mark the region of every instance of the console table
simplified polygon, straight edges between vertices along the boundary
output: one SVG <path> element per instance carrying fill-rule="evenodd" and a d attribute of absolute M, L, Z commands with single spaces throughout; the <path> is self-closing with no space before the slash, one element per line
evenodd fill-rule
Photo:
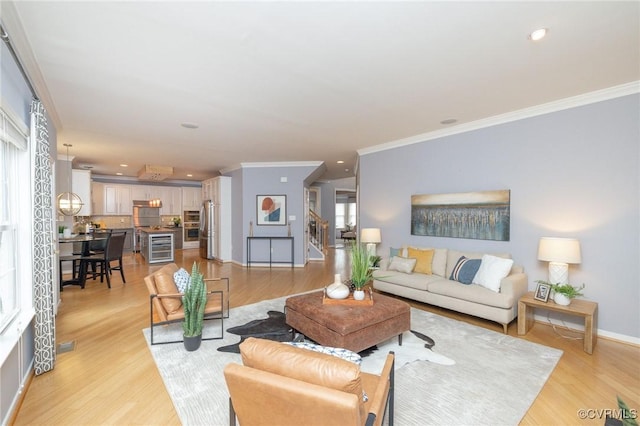
<path fill-rule="evenodd" d="M 583 348 L 586 353 L 592 354 L 597 337 L 597 314 L 598 304 L 594 302 L 577 299 L 573 299 L 570 305 L 566 306 L 557 304 L 551 300 L 549 302 L 545 302 L 534 299 L 533 292 L 529 292 L 521 297 L 518 302 L 518 317 L 517 322 L 519 335 L 525 335 L 533 324 L 533 312 L 534 308 L 540 308 L 571 315 L 579 316 L 584 318 L 584 343 Z"/>
<path fill-rule="evenodd" d="M 270 267 L 275 263 L 290 263 L 292 268 L 294 267 L 294 237 L 288 236 L 289 237 L 281 236 L 257 236 L 251 237 L 247 237 L 247 267 L 251 267 L 251 263 L 263 263 L 268 261 L 266 260 L 260 260 L 258 261 L 252 260 L 252 256 L 251 251 L 252 242 L 258 240 L 269 240 L 269 257 L 268 262 Z M 277 241 L 279 240 L 290 241 L 290 260 L 282 261 L 273 261 L 273 241 Z"/>

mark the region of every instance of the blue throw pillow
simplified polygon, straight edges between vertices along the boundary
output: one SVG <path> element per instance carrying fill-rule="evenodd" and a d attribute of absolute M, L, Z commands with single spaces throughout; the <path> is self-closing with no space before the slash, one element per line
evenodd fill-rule
<path fill-rule="evenodd" d="M 390 259 L 394 257 L 395 256 L 401 256 L 401 253 L 402 249 L 400 248 L 392 248 L 391 246 L 390 251 L 390 255 L 389 257 Z"/>
<path fill-rule="evenodd" d="M 454 267 L 450 277 L 450 279 L 460 282 L 463 284 L 471 284 L 479 268 L 481 263 L 481 259 L 469 259 L 462 255 Z"/>

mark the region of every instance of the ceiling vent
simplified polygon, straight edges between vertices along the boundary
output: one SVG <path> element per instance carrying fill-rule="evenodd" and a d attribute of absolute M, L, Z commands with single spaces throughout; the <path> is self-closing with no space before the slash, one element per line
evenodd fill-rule
<path fill-rule="evenodd" d="M 161 181 L 173 175 L 173 167 L 169 166 L 161 166 L 145 165 L 138 173 L 138 179 L 142 180 L 157 181 Z"/>

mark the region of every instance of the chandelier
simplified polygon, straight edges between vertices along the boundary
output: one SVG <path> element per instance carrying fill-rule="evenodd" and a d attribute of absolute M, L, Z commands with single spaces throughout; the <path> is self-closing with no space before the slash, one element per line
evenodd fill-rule
<path fill-rule="evenodd" d="M 57 208 L 60 213 L 66 216 L 74 216 L 79 213 L 83 205 L 83 203 L 79 196 L 72 191 L 72 165 L 69 159 L 69 147 L 73 146 L 70 144 L 64 144 L 67 150 L 67 160 L 69 165 L 68 182 L 68 192 L 62 192 L 57 197 Z"/>

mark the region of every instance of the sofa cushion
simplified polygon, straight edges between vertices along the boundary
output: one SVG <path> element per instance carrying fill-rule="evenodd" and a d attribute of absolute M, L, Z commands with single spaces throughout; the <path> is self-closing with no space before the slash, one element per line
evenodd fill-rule
<path fill-rule="evenodd" d="M 457 281 L 463 284 L 471 284 L 479 268 L 481 263 L 481 259 L 469 259 L 462 255 L 454 267 L 454 268 L 450 277 L 451 280 Z"/>
<path fill-rule="evenodd" d="M 396 256 L 394 256 L 391 261 L 388 267 L 388 271 L 396 271 L 401 272 L 407 274 L 411 274 L 415 268 L 416 262 L 416 258 L 407 258 Z"/>
<path fill-rule="evenodd" d="M 513 260 L 484 254 L 478 271 L 473 279 L 473 284 L 479 284 L 493 291 L 498 292 L 500 291 L 500 281 L 509 274 L 513 265 Z"/>
<path fill-rule="evenodd" d="M 446 272 L 445 277 L 450 277 L 454 267 L 461 256 L 471 259 L 481 259 L 485 253 L 481 252 L 469 252 L 465 251 L 449 250 L 447 254 L 446 268 Z M 511 255 L 507 253 L 501 253 L 499 254 L 491 254 L 494 256 L 509 259 L 511 258 Z"/>
<path fill-rule="evenodd" d="M 432 262 L 434 254 L 434 249 L 417 249 L 410 247 L 407 250 L 407 257 L 416 259 L 416 263 L 414 271 L 418 273 L 428 274 L 432 274 Z"/>
<path fill-rule="evenodd" d="M 432 293 L 489 306 L 507 309 L 512 308 L 515 302 L 512 296 L 508 296 L 502 293 L 498 293 L 476 284 L 467 285 L 454 281 L 440 279 L 429 284 L 428 291 Z"/>
<path fill-rule="evenodd" d="M 425 247 L 408 247 L 410 246 L 404 248 L 404 254 L 400 254 L 405 257 L 411 257 L 407 255 L 408 249 L 411 248 L 422 250 L 433 250 L 434 252 L 431 265 L 432 273 L 433 275 L 437 275 L 444 278 L 446 278 L 450 275 L 446 275 L 447 257 L 448 249 L 441 248 Z"/>
<path fill-rule="evenodd" d="M 155 282 L 158 294 L 177 294 L 179 292 L 172 276 L 163 272 L 155 274 Z M 160 300 L 165 310 L 170 314 L 176 312 L 182 306 L 182 302 L 180 298 L 161 297 Z"/>
<path fill-rule="evenodd" d="M 408 274 L 400 272 L 387 270 L 385 271 L 378 270 L 373 272 L 373 276 L 376 280 L 395 284 L 424 291 L 426 291 L 430 282 L 443 280 L 443 278 L 435 275 L 419 274 L 418 273 Z"/>

